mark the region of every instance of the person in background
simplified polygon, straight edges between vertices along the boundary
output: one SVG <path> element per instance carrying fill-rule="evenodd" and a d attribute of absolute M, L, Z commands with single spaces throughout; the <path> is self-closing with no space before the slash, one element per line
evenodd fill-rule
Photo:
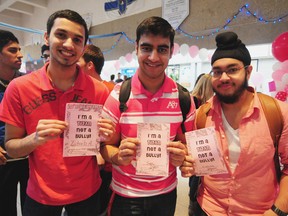
<path fill-rule="evenodd" d="M 103 110 L 103 117 L 112 119 L 116 125 L 116 131 L 115 135 L 111 140 L 101 147 L 101 152 L 104 159 L 113 164 L 112 173 L 112 180 L 111 187 L 113 191 L 111 202 L 111 216 L 134 215 L 143 215 L 156 216 L 161 215 L 170 216 L 174 215 L 176 203 L 176 197 L 177 177 L 176 167 L 180 166 L 184 160 L 187 150 L 185 144 L 185 137 L 181 129 L 181 125 L 183 118 L 179 104 L 177 83 L 165 74 L 166 69 L 173 52 L 175 31 L 171 25 L 164 19 L 160 17 L 151 17 L 142 21 L 137 28 L 136 33 L 137 36 L 136 41 L 135 48 L 138 59 L 139 67 L 131 80 L 131 95 L 127 102 L 128 108 L 125 112 L 121 113 L 119 109 L 119 89 L 122 84 L 116 85 L 106 101 Z M 167 143 L 167 149 L 169 153 L 169 172 L 167 176 L 140 175 L 136 173 L 135 165 L 136 161 L 136 150 L 140 144 L 140 140 L 137 139 L 137 123 L 165 123 L 170 124 L 170 130 L 169 134 L 170 142 Z M 193 101 L 185 122 L 186 131 L 192 130 L 195 112 Z"/>
<path fill-rule="evenodd" d="M 199 80 L 204 74 L 205 76 L 205 73 L 201 73 L 197 78 L 195 82 L 194 87 L 194 89 Z"/>
<path fill-rule="evenodd" d="M 104 65 L 104 60 L 105 62 L 104 56 L 100 48 L 92 44 L 88 45 L 86 45 L 86 47 L 82 57 L 79 59 L 78 63 L 85 73 L 96 79 L 101 82 L 108 88 L 108 89 L 110 93 L 113 89 L 115 84 L 113 84 L 104 80 L 102 80 L 101 76 L 101 72 Z"/>
<path fill-rule="evenodd" d="M 6 91 L 0 107 L 0 120 L 5 122 L 5 146 L 9 155 L 14 158 L 18 158 L 29 155 L 29 178 L 23 216 L 60 216 L 64 207 L 69 216 L 85 216 L 98 215 L 100 208 L 100 199 L 98 191 L 101 184 L 101 180 L 95 156 L 63 157 L 63 132 L 70 127 L 65 121 L 65 108 L 67 103 L 83 103 L 104 104 L 109 93 L 106 87 L 100 82 L 84 73 L 76 63 L 82 55 L 88 38 L 88 30 L 85 20 L 76 12 L 68 9 L 57 11 L 49 16 L 47 23 L 47 31 L 44 36 L 45 42 L 50 48 L 50 61 L 43 67 L 36 71 L 11 81 Z M 113 135 L 115 128 L 110 120 L 101 118 L 98 122 L 100 135 L 106 140 Z"/>
<path fill-rule="evenodd" d="M 83 54 L 83 56 L 79 59 L 78 63 L 85 73 L 96 79 L 106 85 L 110 92 L 112 91 L 115 85 L 114 83 L 108 82 L 101 79 L 101 73 L 104 63 L 104 56 L 100 48 L 96 46 L 91 44 L 92 45 L 87 45 Z M 112 176 L 112 167 L 111 163 L 105 163 L 105 161 L 101 155 L 102 154 L 97 154 L 97 162 L 100 168 L 100 174 L 102 181 L 101 187 L 100 187 L 99 191 L 101 199 L 100 201 L 100 205 L 101 211 L 100 215 L 106 215 L 108 205 L 111 193 L 111 189 L 109 187 L 111 182 Z"/>
<path fill-rule="evenodd" d="M 121 75 L 120 71 L 117 75 L 118 77 L 115 81 L 115 83 L 118 83 L 123 82 L 123 78 L 122 80 Z"/>
<path fill-rule="evenodd" d="M 213 96 L 214 93 L 212 88 L 211 79 L 211 75 L 209 74 L 204 74 L 198 79 L 197 80 L 195 86 L 191 93 L 191 96 L 193 96 L 194 101 L 196 108 L 203 104 L 209 99 Z"/>
<path fill-rule="evenodd" d="M 43 46 L 42 44 L 41 51 L 41 58 L 44 59 L 45 63 L 48 61 L 49 61 L 50 57 L 50 52 L 49 45 L 48 47 L 45 43 Z"/>
<path fill-rule="evenodd" d="M 123 76 L 123 81 L 127 80 L 128 78 L 128 76 L 126 75 Z"/>
<path fill-rule="evenodd" d="M 226 32 L 216 35 L 217 48 L 212 57 L 211 61 L 212 69 L 211 73 L 212 79 L 212 85 L 215 95 L 208 102 L 212 104 L 209 113 L 208 111 L 205 127 L 215 127 L 220 150 L 223 156 L 223 160 L 228 170 L 227 174 L 210 175 L 201 177 L 201 184 L 198 193 L 197 200 L 199 204 L 196 216 L 209 215 L 215 215 L 220 216 L 233 215 L 244 216 L 248 215 L 259 216 L 280 216 L 288 214 L 288 117 L 288 104 L 277 100 L 283 119 L 283 128 L 278 147 L 278 152 L 283 166 L 281 179 L 279 184 L 277 178 L 274 161 L 275 148 L 270 133 L 269 127 L 258 94 L 253 88 L 247 84 L 252 72 L 251 59 L 250 53 L 243 42 L 239 39 L 237 34 L 233 32 Z M 181 168 L 182 175 L 187 177 L 193 175 L 193 159 L 189 156 L 187 156 Z"/>
<path fill-rule="evenodd" d="M 23 207 L 26 196 L 26 190 L 29 173 L 28 159 L 24 158 L 19 160 L 12 160 L 7 154 L 5 147 L 5 143 L 4 139 L 5 133 L 5 123 L 2 121 L 0 121 L 0 195 L 0 209 L 1 215 L 17 216 L 17 200 L 18 182 L 20 186 L 20 199 L 21 209 L 23 212 Z M 0 30 L 0 102 L 2 101 L 4 94 L 9 83 L 15 78 L 24 75 L 18 71 L 21 67 L 23 55 L 22 55 L 20 46 L 18 40 L 12 32 L 4 30 Z"/>
<path fill-rule="evenodd" d="M 110 81 L 108 82 L 115 84 L 114 79 L 115 79 L 115 75 L 113 74 L 111 74 L 110 77 Z"/>

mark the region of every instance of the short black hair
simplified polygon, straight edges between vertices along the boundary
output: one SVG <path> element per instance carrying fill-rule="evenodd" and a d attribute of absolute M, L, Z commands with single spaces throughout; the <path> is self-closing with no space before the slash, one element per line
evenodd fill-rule
<path fill-rule="evenodd" d="M 90 60 L 93 63 L 97 73 L 100 75 L 103 67 L 104 65 L 104 60 L 105 62 L 104 56 L 100 48 L 92 44 L 88 45 L 87 45 L 84 51 L 83 58 L 86 63 L 88 63 Z"/>
<path fill-rule="evenodd" d="M 19 44 L 19 42 L 15 35 L 12 32 L 4 30 L 0 30 L 0 52 L 2 52 L 2 50 L 4 47 L 5 46 L 10 42 L 13 41 L 11 42 L 15 42 Z"/>
<path fill-rule="evenodd" d="M 60 10 L 55 12 L 51 15 L 49 17 L 47 23 L 47 34 L 50 35 L 52 27 L 53 27 L 55 19 L 60 18 L 65 18 L 71 21 L 79 24 L 83 26 L 85 31 L 85 45 L 88 39 L 88 30 L 87 25 L 85 21 L 82 17 L 81 15 L 74 11 L 67 9 L 64 10 Z"/>
<path fill-rule="evenodd" d="M 46 50 L 50 50 L 49 45 L 48 47 L 45 43 L 43 46 L 42 44 L 41 51 L 42 56 L 43 54 Z"/>
<path fill-rule="evenodd" d="M 157 36 L 159 35 L 165 37 L 165 38 L 168 37 L 170 38 L 170 46 L 173 47 L 174 45 L 174 41 L 175 31 L 168 21 L 160 17 L 154 16 L 147 18 L 140 23 L 137 28 L 136 33 L 136 42 L 139 43 L 139 41 L 142 35 L 151 34 Z"/>

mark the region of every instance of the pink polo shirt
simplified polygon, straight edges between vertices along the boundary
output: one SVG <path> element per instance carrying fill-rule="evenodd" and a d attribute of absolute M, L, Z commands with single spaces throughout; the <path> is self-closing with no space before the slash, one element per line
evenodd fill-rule
<path fill-rule="evenodd" d="M 267 121 L 259 100 L 257 93 L 255 93 L 253 105 L 248 111 L 240 123 L 239 130 L 240 146 L 241 150 L 238 162 L 234 172 L 231 171 L 229 164 L 229 153 L 227 139 L 224 132 L 223 121 L 221 115 L 221 107 L 219 102 L 215 96 L 209 100 L 212 104 L 211 109 L 207 117 L 206 127 L 214 126 L 219 140 L 221 151 L 229 173 L 228 174 L 214 175 L 202 177 L 202 184 L 199 192 L 198 201 L 203 209 L 210 215 L 224 216 L 228 215 L 239 216 L 260 216 L 272 206 L 277 195 L 278 186 L 273 158 L 274 152 L 274 148 Z M 279 144 L 279 151 L 281 158 L 281 162 L 284 166 L 283 173 L 287 175 L 288 171 L 288 104 L 279 101 L 279 105 L 284 119 L 284 126 L 281 138 Z M 249 91 L 254 91 L 251 87 Z"/>
<path fill-rule="evenodd" d="M 35 132 L 37 124 L 40 119 L 52 119 L 65 120 L 65 109 L 66 103 L 85 103 L 104 104 L 108 94 L 108 90 L 103 84 L 87 75 L 80 70 L 77 78 L 73 87 L 64 92 L 52 86 L 46 73 L 46 65 L 37 71 L 13 80 L 8 87 L 1 105 L 0 117 L 1 121 L 24 129 L 28 135 Z M 30 176 L 28 181 L 27 194 L 33 199 L 40 203 L 50 205 L 63 205 L 81 201 L 87 199 L 99 189 L 101 182 L 97 162 L 95 156 L 63 157 L 63 137 L 47 142 L 35 149 L 29 156 Z"/>
<path fill-rule="evenodd" d="M 131 92 L 130 97 L 127 103 L 128 108 L 126 112 L 120 113 L 119 106 L 119 96 L 120 84 L 116 85 L 106 101 L 103 110 L 103 116 L 113 119 L 116 124 L 116 130 L 121 133 L 121 139 L 128 137 L 137 137 L 137 123 L 170 123 L 170 141 L 174 140 L 178 132 L 181 133 L 181 128 L 182 116 L 178 96 L 178 91 L 176 83 L 170 78 L 166 76 L 162 87 L 153 95 L 144 88 L 138 78 L 138 72 L 132 77 L 131 88 Z M 144 176 L 136 174 L 135 165 L 135 159 L 129 166 L 119 166 L 113 165 L 112 173 L 113 175 L 111 186 L 116 193 L 126 197 L 144 197 L 153 196 L 170 192 L 177 186 L 176 169 L 173 165 L 169 164 L 169 176 L 167 177 Z M 195 109 L 193 102 L 185 123 L 186 131 L 191 131 L 194 123 Z"/>

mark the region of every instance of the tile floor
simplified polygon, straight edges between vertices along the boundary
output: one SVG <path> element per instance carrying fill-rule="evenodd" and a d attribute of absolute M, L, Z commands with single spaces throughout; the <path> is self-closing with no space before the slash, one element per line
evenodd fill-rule
<path fill-rule="evenodd" d="M 189 202 L 188 191 L 189 193 L 188 179 L 186 178 L 182 178 L 179 172 L 178 174 L 178 178 L 177 197 L 177 203 L 176 207 L 175 216 L 188 216 L 188 208 Z M 18 208 L 18 216 L 22 216 L 20 208 L 20 205 L 19 196 L 17 200 Z"/>

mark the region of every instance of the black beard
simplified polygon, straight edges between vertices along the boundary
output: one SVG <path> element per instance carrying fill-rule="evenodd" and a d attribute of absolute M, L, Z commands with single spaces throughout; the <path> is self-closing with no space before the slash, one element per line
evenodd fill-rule
<path fill-rule="evenodd" d="M 214 91 L 220 102 L 222 102 L 228 104 L 232 104 L 237 102 L 240 98 L 243 93 L 248 87 L 248 80 L 246 76 L 245 75 L 245 79 L 241 86 L 239 86 L 239 87 L 233 95 L 222 95 L 218 93 L 220 92 L 217 92 L 217 90 L 213 88 Z"/>

